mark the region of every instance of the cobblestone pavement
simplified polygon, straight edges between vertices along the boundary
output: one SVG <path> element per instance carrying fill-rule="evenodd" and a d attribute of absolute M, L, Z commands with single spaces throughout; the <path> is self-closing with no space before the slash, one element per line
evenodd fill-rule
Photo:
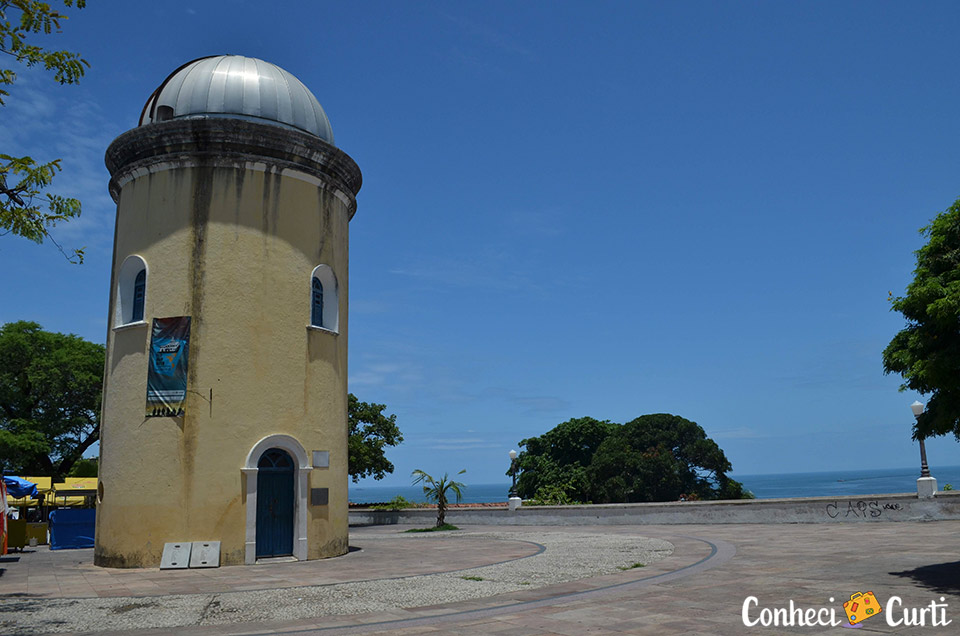
<path fill-rule="evenodd" d="M 299 616 L 284 620 L 247 620 L 241 611 L 232 622 L 160 628 L 151 620 L 169 612 L 170 592 L 150 590 L 120 607 L 140 629 L 110 633 L 167 634 L 258 634 L 295 633 L 573 635 L 590 634 L 844 634 L 843 602 L 856 592 L 873 592 L 885 609 L 861 623 L 862 633 L 960 634 L 960 521 L 869 523 L 846 524 L 547 527 L 470 527 L 458 536 L 432 537 L 420 544 L 431 549 L 396 550 L 398 526 L 351 530 L 351 543 L 364 548 L 340 559 L 199 571 L 220 581 L 202 581 L 188 572 L 107 571 L 123 578 L 125 586 L 149 582 L 160 587 L 197 588 L 195 595 L 206 599 L 210 615 L 217 615 L 229 593 L 253 589 L 294 599 L 319 585 L 366 580 L 369 588 L 413 579 L 438 600 L 436 604 L 404 607 L 373 607 L 363 613 Z M 673 546 L 672 554 L 646 566 L 528 589 L 515 589 L 469 599 L 444 600 L 444 583 L 435 589 L 427 580 L 461 569 L 491 566 L 523 573 L 539 550 L 537 537 L 594 535 L 597 542 L 619 547 L 641 536 L 664 540 Z M 68 589 L 50 592 L 55 566 L 29 565 L 40 552 L 1 565 L 5 570 L 0 578 L 0 633 L 19 603 L 39 598 L 73 597 Z M 801 616 L 827 625 L 744 625 L 743 607 L 749 596 L 746 619 L 751 622 L 772 618 L 778 608 L 796 623 Z M 579 553 L 575 539 L 556 543 L 555 552 Z M 100 599 L 115 593 L 115 587 L 97 590 Z M 39 590 L 46 585 L 46 597 L 29 596 Z M 908 625 L 922 618 L 925 625 Z M 62 553 L 49 553 L 51 562 Z"/>

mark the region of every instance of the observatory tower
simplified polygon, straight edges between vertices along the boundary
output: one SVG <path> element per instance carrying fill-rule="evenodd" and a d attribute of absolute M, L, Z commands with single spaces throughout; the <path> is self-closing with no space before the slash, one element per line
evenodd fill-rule
<path fill-rule="evenodd" d="M 289 72 L 261 60 L 239 56 L 214 56 L 191 61 L 170 74 L 146 101 L 138 127 L 119 136 L 106 151 L 110 192 L 117 205 L 102 416 L 95 563 L 115 567 L 157 566 L 167 542 L 221 541 L 221 564 L 255 563 L 258 558 L 291 556 L 303 561 L 347 552 L 347 332 L 348 224 L 354 213 L 362 174 L 354 161 L 335 146 L 329 121 L 315 96 Z"/>

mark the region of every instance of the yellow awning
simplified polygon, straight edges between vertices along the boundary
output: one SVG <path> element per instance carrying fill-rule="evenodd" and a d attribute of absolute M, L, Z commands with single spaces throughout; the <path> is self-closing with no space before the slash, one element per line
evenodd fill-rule
<path fill-rule="evenodd" d="M 96 490 L 98 486 L 98 478 L 94 477 L 85 477 L 81 478 L 71 477 L 67 477 L 64 481 L 53 484 L 53 490 Z"/>
<path fill-rule="evenodd" d="M 42 477 L 23 476 L 19 478 L 22 478 L 37 485 L 38 494 L 45 494 L 45 503 L 49 498 L 49 496 L 52 492 L 52 477 Z M 39 505 L 39 501 L 35 498 L 26 497 L 17 499 L 7 495 L 7 506 L 25 506 L 30 507 Z"/>
<path fill-rule="evenodd" d="M 21 478 L 36 484 L 38 491 L 42 493 L 48 492 L 52 490 L 52 477 L 40 477 L 22 476 Z"/>
<path fill-rule="evenodd" d="M 51 504 L 59 506 L 82 506 L 87 502 L 87 498 L 96 495 L 98 484 L 98 478 L 94 477 L 78 478 L 73 478 L 67 477 L 64 482 L 58 482 L 53 484 L 53 491 Z"/>
<path fill-rule="evenodd" d="M 62 482 L 52 483 L 52 477 L 36 477 L 26 476 L 21 478 L 37 484 L 38 494 L 44 494 L 44 505 L 76 506 L 85 505 L 87 496 L 95 494 L 98 486 L 98 479 L 94 477 L 87 477 L 83 478 L 69 477 Z M 26 497 L 17 499 L 7 495 L 7 506 L 25 506 L 30 507 L 39 505 L 39 501 L 35 498 Z M 81 494 L 75 491 L 89 491 Z M 58 491 L 62 493 L 58 495 Z"/>

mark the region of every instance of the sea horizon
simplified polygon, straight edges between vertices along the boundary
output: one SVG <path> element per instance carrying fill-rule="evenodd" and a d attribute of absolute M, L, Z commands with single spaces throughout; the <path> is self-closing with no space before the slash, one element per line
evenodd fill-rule
<path fill-rule="evenodd" d="M 729 475 L 741 483 L 759 499 L 789 498 L 825 496 L 870 495 L 916 492 L 916 479 L 920 477 L 920 467 L 900 467 L 875 469 L 814 471 L 808 472 Z M 349 487 L 349 502 L 354 503 L 385 503 L 399 495 L 412 502 L 425 502 L 421 485 L 358 485 L 351 483 Z M 462 503 L 490 503 L 506 501 L 510 487 L 510 482 L 468 484 L 463 491 Z M 942 490 L 948 484 L 960 489 L 960 466 L 931 467 L 931 475 L 938 480 L 938 488 Z"/>

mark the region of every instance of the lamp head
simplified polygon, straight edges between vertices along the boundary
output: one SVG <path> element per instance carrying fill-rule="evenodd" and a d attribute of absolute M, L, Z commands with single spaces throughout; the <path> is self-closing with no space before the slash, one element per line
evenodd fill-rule
<path fill-rule="evenodd" d="M 517 456 L 517 452 L 514 450 L 510 450 L 509 452 L 509 456 L 511 460 L 517 459 L 516 458 Z"/>
<path fill-rule="evenodd" d="M 923 413 L 926 405 L 918 401 L 916 401 L 910 405 L 910 407 L 915 417 L 919 417 Z"/>

